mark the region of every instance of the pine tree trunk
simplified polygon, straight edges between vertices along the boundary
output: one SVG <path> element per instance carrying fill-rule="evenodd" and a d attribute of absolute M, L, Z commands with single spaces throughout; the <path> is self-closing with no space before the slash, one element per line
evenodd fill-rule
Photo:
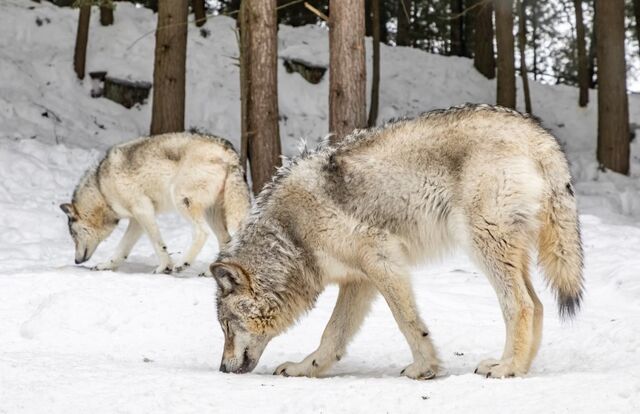
<path fill-rule="evenodd" d="M 199 27 L 203 26 L 206 22 L 207 18 L 206 19 L 205 0 L 192 0 L 192 6 L 194 13 L 196 26 Z"/>
<path fill-rule="evenodd" d="M 113 25 L 114 21 L 114 14 L 113 7 L 112 7 L 108 5 L 101 5 L 100 8 L 100 22 L 102 26 L 106 26 Z"/>
<path fill-rule="evenodd" d="M 473 7 L 475 31 L 474 50 L 474 65 L 477 70 L 489 79 L 495 78 L 495 67 L 496 65 L 494 47 L 493 10 L 493 5 L 492 0 L 473 0 Z M 477 7 L 478 3 L 483 3 Z"/>
<path fill-rule="evenodd" d="M 379 102 L 380 65 L 380 0 L 371 0 L 371 13 L 372 39 L 372 47 L 373 51 L 372 56 L 372 81 L 370 107 L 368 122 L 369 127 L 375 126 L 377 122 Z"/>
<path fill-rule="evenodd" d="M 586 48 L 585 29 L 582 11 L 582 0 L 574 0 L 575 11 L 576 15 L 576 36 L 578 59 L 578 73 L 579 95 L 579 107 L 586 107 L 589 101 L 589 89 L 588 68 L 586 52 Z"/>
<path fill-rule="evenodd" d="M 598 147 L 597 151 L 598 161 L 604 167 L 623 174 L 628 174 L 629 168 L 630 137 L 629 124 L 628 101 L 626 86 L 625 43 L 625 7 L 624 0 L 596 0 L 597 59 L 598 63 Z"/>
<path fill-rule="evenodd" d="M 399 46 L 409 46 L 412 44 L 411 37 L 410 22 L 409 18 L 412 7 L 412 0 L 398 0 L 397 15 L 397 22 L 396 45 Z M 334 4 L 336 1 L 334 0 Z"/>
<path fill-rule="evenodd" d="M 281 148 L 279 132 L 277 81 L 277 0 L 242 0 L 240 16 L 241 58 L 241 89 L 244 96 L 241 103 L 242 135 L 251 172 L 253 191 L 257 194 L 270 179 L 281 164 Z"/>
<path fill-rule="evenodd" d="M 532 108 L 528 78 L 528 72 L 527 70 L 525 53 L 527 41 L 526 40 L 526 0 L 519 0 L 519 29 L 518 33 L 520 54 L 520 69 L 522 81 L 526 112 L 532 115 Z"/>
<path fill-rule="evenodd" d="M 595 23 L 597 14 L 594 8 L 594 25 L 591 34 L 588 56 L 588 71 L 589 87 L 593 89 L 597 87 L 596 61 L 597 37 L 597 32 L 595 27 Z"/>
<path fill-rule="evenodd" d="M 86 54 L 87 48 L 89 28 L 91 9 L 91 5 L 87 5 L 79 7 L 79 16 L 76 40 L 74 54 L 74 69 L 78 78 L 83 79 L 85 75 Z"/>
<path fill-rule="evenodd" d="M 633 0 L 633 4 L 635 20 L 635 25 L 636 23 L 635 29 L 636 35 L 638 39 L 638 43 L 640 48 L 640 0 Z"/>
<path fill-rule="evenodd" d="M 329 119 L 329 130 L 333 135 L 331 139 L 335 142 L 339 141 L 355 129 L 365 127 L 367 123 L 366 110 L 366 75 L 364 33 L 364 0 L 330 0 L 329 42 L 330 54 Z"/>
<path fill-rule="evenodd" d="M 513 0 L 494 0 L 496 27 L 497 59 L 497 104 L 506 107 L 515 109 L 516 105 L 515 66 L 514 63 L 515 58 L 513 28 Z"/>
<path fill-rule="evenodd" d="M 185 105 L 185 83 L 187 32 L 188 4 L 187 0 L 160 0 L 158 6 L 158 17 L 156 35 L 152 111 L 152 117 L 150 130 L 152 135 L 170 132 L 184 131 Z"/>
<path fill-rule="evenodd" d="M 463 54 L 465 57 L 472 58 L 473 56 L 474 44 L 475 31 L 474 24 L 474 10 L 468 10 L 473 5 L 474 1 L 472 0 L 464 0 L 464 10 L 463 23 L 464 27 L 463 38 Z"/>
<path fill-rule="evenodd" d="M 450 4 L 451 8 L 450 33 L 450 41 L 451 45 L 450 54 L 457 56 L 465 56 L 464 45 L 464 30 L 463 7 L 463 0 L 451 0 Z"/>

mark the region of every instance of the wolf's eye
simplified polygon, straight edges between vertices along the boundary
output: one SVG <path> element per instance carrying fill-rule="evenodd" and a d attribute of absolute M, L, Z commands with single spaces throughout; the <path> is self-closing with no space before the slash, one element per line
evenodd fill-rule
<path fill-rule="evenodd" d="M 222 324 L 222 329 L 225 334 L 225 335 L 229 335 L 230 331 L 229 325 L 229 321 L 227 320 L 223 320 L 221 326 Z"/>

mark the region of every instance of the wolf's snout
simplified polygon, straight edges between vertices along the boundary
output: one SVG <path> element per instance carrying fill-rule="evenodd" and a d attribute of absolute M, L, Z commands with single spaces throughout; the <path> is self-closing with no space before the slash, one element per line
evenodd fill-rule
<path fill-rule="evenodd" d="M 223 361 L 220 366 L 219 370 L 224 373 L 228 373 L 229 371 L 225 363 Z"/>
<path fill-rule="evenodd" d="M 86 262 L 88 259 L 87 248 L 85 248 L 84 251 L 82 258 L 75 258 L 75 262 L 76 264 L 80 264 Z"/>

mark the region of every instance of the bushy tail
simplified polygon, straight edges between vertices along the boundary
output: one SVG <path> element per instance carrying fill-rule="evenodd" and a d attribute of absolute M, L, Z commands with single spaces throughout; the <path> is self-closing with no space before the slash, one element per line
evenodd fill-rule
<path fill-rule="evenodd" d="M 568 180 L 568 170 L 566 174 L 550 175 L 552 191 L 542 215 L 542 226 L 538 242 L 539 252 L 539 262 L 544 271 L 548 283 L 556 295 L 561 318 L 572 318 L 580 307 L 584 286 L 583 271 L 583 256 L 577 210 L 573 189 Z M 561 183 L 557 181 L 563 177 L 567 177 L 567 181 Z"/>
<path fill-rule="evenodd" d="M 248 186 L 244 179 L 243 172 L 241 168 L 237 166 L 230 166 L 225 180 L 223 197 L 224 201 L 224 205 L 225 223 L 229 233 L 233 234 L 237 231 L 241 223 L 248 214 L 251 206 L 251 200 Z"/>

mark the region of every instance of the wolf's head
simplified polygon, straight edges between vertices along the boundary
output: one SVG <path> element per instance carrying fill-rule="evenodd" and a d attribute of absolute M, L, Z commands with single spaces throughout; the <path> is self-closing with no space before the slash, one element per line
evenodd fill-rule
<path fill-rule="evenodd" d="M 224 350 L 220 370 L 224 372 L 245 373 L 253 370 L 269 341 L 280 332 L 278 305 L 275 301 L 270 301 L 268 295 L 257 295 L 248 272 L 239 265 L 232 263 L 216 262 L 211 265 L 210 269 L 219 287 L 217 300 L 218 312 L 218 318 L 225 337 Z"/>
<path fill-rule="evenodd" d="M 61 210 L 67 215 L 69 232 L 75 244 L 75 263 L 80 264 L 90 259 L 100 242 L 108 237 L 118 224 L 118 218 L 111 208 L 107 204 L 104 198 L 97 188 L 93 184 L 91 179 L 88 179 L 80 185 L 74 194 L 72 203 L 65 203 L 60 205 Z"/>

